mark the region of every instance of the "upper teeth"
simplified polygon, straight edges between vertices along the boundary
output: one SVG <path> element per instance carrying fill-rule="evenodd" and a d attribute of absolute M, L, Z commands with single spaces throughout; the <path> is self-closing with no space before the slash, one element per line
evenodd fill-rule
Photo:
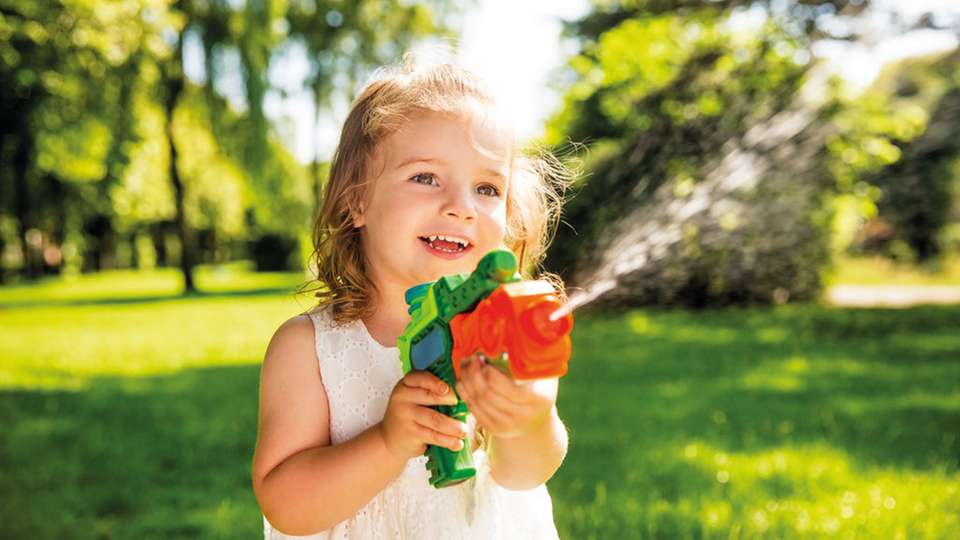
<path fill-rule="evenodd" d="M 432 242 L 438 239 L 450 242 L 454 242 L 460 244 L 461 246 L 465 246 L 469 244 L 468 240 L 458 237 L 447 235 L 431 235 L 426 237 Z"/>

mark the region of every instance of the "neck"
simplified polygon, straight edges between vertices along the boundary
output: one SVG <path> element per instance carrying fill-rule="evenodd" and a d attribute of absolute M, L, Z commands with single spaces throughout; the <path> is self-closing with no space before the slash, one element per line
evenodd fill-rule
<path fill-rule="evenodd" d="M 406 288 L 395 286 L 388 286 L 377 290 L 375 300 L 377 306 L 372 315 L 363 319 L 365 325 L 372 338 L 385 347 L 395 347 L 398 338 L 410 320 L 404 296 Z"/>

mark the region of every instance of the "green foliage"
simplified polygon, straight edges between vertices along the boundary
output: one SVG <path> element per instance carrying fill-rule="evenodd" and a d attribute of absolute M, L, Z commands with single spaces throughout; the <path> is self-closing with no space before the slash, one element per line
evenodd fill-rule
<path fill-rule="evenodd" d="M 4 269 L 10 262 L 24 274 L 35 278 L 41 270 L 92 269 L 139 263 L 135 253 L 154 253 L 162 265 L 179 261 L 188 279 L 193 261 L 215 258 L 257 236 L 270 233 L 295 238 L 309 226 L 320 182 L 283 147 L 264 111 L 267 100 L 289 90 L 276 88 L 268 74 L 278 58 L 303 45 L 312 68 L 303 84 L 314 93 L 317 118 L 330 112 L 333 97 L 351 97 L 356 82 L 375 66 L 395 59 L 417 38 L 446 31 L 444 24 L 457 2 L 289 2 L 281 0 L 258 2 L 127 0 L 106 3 L 87 0 L 25 2 L 0 0 L 0 219 L 14 224 L 13 231 L 1 230 L 0 249 L 19 255 L 0 259 L 0 282 L 9 274 Z M 186 57 L 199 51 L 202 76 L 189 81 L 183 68 Z M 130 248 L 153 241 L 153 248 Z M 167 236 L 177 241 L 167 250 Z"/>
<path fill-rule="evenodd" d="M 64 124 L 61 119 L 53 114 L 45 114 L 44 119 L 57 118 L 55 122 L 45 122 L 44 129 L 37 137 L 37 163 L 41 171 L 55 173 L 69 181 L 99 181 L 105 176 L 107 168 L 105 161 L 111 140 L 109 129 L 103 122 L 93 118 L 82 118 L 79 122 Z"/>
<path fill-rule="evenodd" d="M 168 22 L 162 9 L 147 18 L 142 13 L 162 7 L 162 2 L 146 1 L 140 2 L 0 2 L 0 59 L 0 147 L 5 153 L 0 162 L 0 214 L 11 217 L 17 225 L 17 234 L 11 243 L 19 245 L 24 272 L 35 276 L 42 261 L 50 255 L 48 245 L 61 252 L 74 248 L 108 244 L 105 238 L 76 241 L 92 223 L 104 223 L 103 216 L 112 214 L 109 194 L 129 161 L 128 146 L 135 140 L 134 95 L 144 88 L 144 59 L 156 46 L 160 30 Z M 35 234 L 36 242 L 26 242 L 28 234 Z"/>
<path fill-rule="evenodd" d="M 811 42 L 830 36 L 831 28 L 821 26 L 823 14 L 838 12 L 850 23 L 866 3 L 830 2 L 686 2 L 680 11 L 668 0 L 594 3 L 595 10 L 567 27 L 581 42 L 581 51 L 568 62 L 572 81 L 561 110 L 549 123 L 547 141 L 558 148 L 568 141 L 587 143 L 591 149 L 584 157 L 588 175 L 576 187 L 574 196 L 546 264 L 580 287 L 616 276 L 621 287 L 602 298 L 611 302 L 697 305 L 765 302 L 816 297 L 831 257 L 845 252 L 870 218 L 891 223 L 897 235 L 890 252 L 912 252 L 922 261 L 939 254 L 956 188 L 960 111 L 956 53 L 902 63 L 886 72 L 867 92 L 852 93 L 838 78 L 827 79 L 809 62 Z M 753 14 L 764 14 L 763 22 L 745 23 L 736 17 L 747 4 Z"/>
<path fill-rule="evenodd" d="M 298 268 L 300 264 L 300 246 L 298 237 L 289 237 L 276 234 L 265 234 L 251 241 L 250 253 L 257 271 L 283 271 Z"/>
<path fill-rule="evenodd" d="M 630 303 L 711 304 L 770 302 L 779 297 L 810 298 L 819 292 L 818 266 L 825 258 L 825 220 L 817 216 L 821 175 L 815 161 L 822 128 L 802 115 L 801 137 L 773 141 L 777 134 L 795 128 L 779 126 L 779 114 L 798 107 L 796 93 L 803 83 L 806 66 L 798 60 L 802 45 L 781 27 L 771 22 L 749 32 L 726 28 L 722 14 L 705 10 L 627 19 L 584 45 L 584 51 L 569 62 L 580 77 L 566 96 L 565 107 L 549 124 L 548 141 L 557 146 L 564 140 L 585 141 L 593 145 L 586 157 L 588 173 L 567 206 L 565 221 L 573 227 L 561 228 L 546 264 L 584 287 L 595 279 L 609 277 L 621 264 L 614 260 L 625 248 L 614 246 L 617 237 L 629 237 L 632 231 L 647 231 L 632 244 L 649 243 L 644 263 L 624 279 L 617 301 Z M 644 43 L 639 52 L 628 43 Z M 785 172 L 789 166 L 797 169 L 792 177 Z M 742 188 L 723 187 L 740 183 Z"/>
<path fill-rule="evenodd" d="M 878 206 L 880 217 L 891 223 L 898 239 L 908 246 L 918 261 L 927 262 L 940 256 L 944 248 L 941 235 L 948 222 L 960 171 L 960 130 L 956 127 L 960 121 L 960 52 L 954 51 L 948 54 L 901 63 L 888 69 L 875 85 L 876 91 L 889 95 L 890 111 L 925 109 L 930 118 L 914 137 L 900 137 L 896 147 L 902 158 L 867 177 L 883 192 Z"/>
<path fill-rule="evenodd" d="M 235 162 L 224 155 L 222 145 L 215 140 L 213 132 L 208 123 L 209 117 L 200 96 L 188 90 L 176 112 L 173 121 L 174 142 L 180 149 L 178 168 L 186 186 L 185 208 L 187 221 L 198 229 L 213 228 L 230 236 L 239 236 L 244 230 L 244 211 L 249 205 L 247 192 L 249 183 L 244 173 Z"/>
<path fill-rule="evenodd" d="M 134 132 L 137 141 L 129 146 L 129 164 L 124 168 L 120 181 L 113 186 L 110 193 L 113 208 L 116 213 L 116 226 L 123 231 L 128 231 L 144 224 L 172 220 L 175 213 L 173 194 L 167 172 L 169 168 L 169 149 L 166 134 L 166 117 L 162 107 L 145 92 L 137 92 L 133 102 L 135 121 Z"/>
<path fill-rule="evenodd" d="M 832 103 L 826 108 L 835 130 L 827 139 L 826 166 L 835 183 L 833 189 L 824 194 L 824 204 L 832 211 L 831 246 L 834 255 L 840 255 L 848 250 L 865 220 L 877 218 L 877 205 L 885 194 L 875 181 L 876 175 L 902 158 L 901 146 L 908 143 L 926 130 L 929 117 L 926 104 L 917 101 L 897 102 L 888 91 L 882 90 L 877 86 L 860 93 L 852 93 L 836 80 L 832 90 Z"/>

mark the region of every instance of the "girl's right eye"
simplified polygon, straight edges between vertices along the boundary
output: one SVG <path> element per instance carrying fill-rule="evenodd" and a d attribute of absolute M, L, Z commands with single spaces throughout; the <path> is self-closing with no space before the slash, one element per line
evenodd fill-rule
<path fill-rule="evenodd" d="M 427 185 L 431 185 L 435 184 L 436 176 L 432 173 L 417 173 L 409 179 L 414 182 Z"/>

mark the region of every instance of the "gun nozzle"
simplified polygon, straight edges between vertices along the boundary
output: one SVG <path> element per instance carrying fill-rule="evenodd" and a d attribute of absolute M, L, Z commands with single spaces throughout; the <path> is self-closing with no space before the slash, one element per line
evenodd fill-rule
<path fill-rule="evenodd" d="M 552 323 L 564 317 L 572 312 L 572 307 L 570 304 L 566 304 L 555 310 L 549 315 L 548 320 Z"/>
<path fill-rule="evenodd" d="M 569 333 L 572 327 L 572 315 L 563 307 L 557 308 L 557 302 L 543 301 L 528 309 L 522 318 L 526 329 L 543 342 L 552 342 Z"/>

